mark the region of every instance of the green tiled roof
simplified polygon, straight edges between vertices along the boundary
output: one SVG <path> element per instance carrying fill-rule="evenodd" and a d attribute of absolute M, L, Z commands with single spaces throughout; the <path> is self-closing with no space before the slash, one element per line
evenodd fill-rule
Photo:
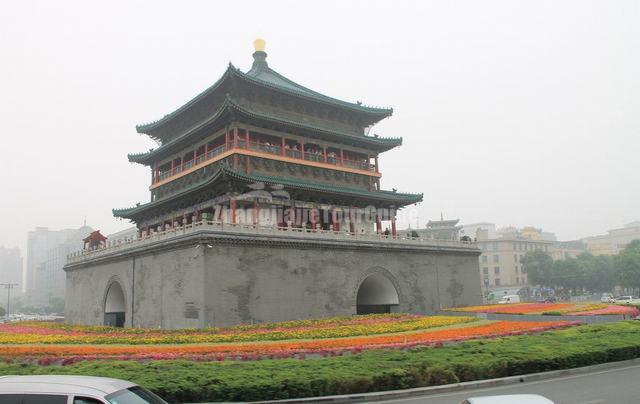
<path fill-rule="evenodd" d="M 113 215 L 117 217 L 129 218 L 135 215 L 152 208 L 175 200 L 187 194 L 204 188 L 221 179 L 226 178 L 232 179 L 248 183 L 260 182 L 272 185 L 282 185 L 286 188 L 293 189 L 298 189 L 317 192 L 336 194 L 367 198 L 377 200 L 382 202 L 395 204 L 399 207 L 423 201 L 423 194 L 403 193 L 392 191 L 371 191 L 303 180 L 253 174 L 246 174 L 232 169 L 225 165 L 220 168 L 216 173 L 204 180 L 166 198 L 144 204 L 139 204 L 134 207 L 123 209 L 112 209 Z"/>
<path fill-rule="evenodd" d="M 405 202 L 405 205 L 422 201 L 423 194 L 404 193 L 400 193 L 393 191 L 368 191 L 355 188 L 351 188 L 291 178 L 285 178 L 273 176 L 268 176 L 256 174 L 247 174 L 229 169 L 228 176 L 249 182 L 262 182 L 272 185 L 283 185 L 286 187 L 314 191 L 326 192 L 359 196 L 383 200 L 387 200 L 390 202 Z"/>
<path fill-rule="evenodd" d="M 246 74 L 238 70 L 239 74 L 243 75 L 247 78 L 254 79 L 257 84 L 267 85 L 276 88 L 285 90 L 294 94 L 308 97 L 320 101 L 364 112 L 389 116 L 393 113 L 393 108 L 382 108 L 362 105 L 361 103 L 355 103 L 344 101 L 324 95 L 301 85 L 287 78 L 269 67 L 266 61 L 267 53 L 259 51 L 254 53 L 254 62 L 251 69 Z"/>
<path fill-rule="evenodd" d="M 168 142 L 157 148 L 144 153 L 128 154 L 129 161 L 144 164 L 150 164 L 152 158 L 159 155 L 165 150 L 169 152 L 176 145 L 181 144 L 192 135 L 205 126 L 214 122 L 225 115 L 225 113 L 231 110 L 244 116 L 266 121 L 273 122 L 301 129 L 330 135 L 352 140 L 364 142 L 364 143 L 378 148 L 383 151 L 393 148 L 402 144 L 402 137 L 397 137 L 393 138 L 387 137 L 356 135 L 346 132 L 321 127 L 303 122 L 295 121 L 285 118 L 263 111 L 251 110 L 233 101 L 231 97 L 227 97 L 220 107 L 211 117 Z"/>
<path fill-rule="evenodd" d="M 146 133 L 162 125 L 197 103 L 202 99 L 219 88 L 224 81 L 231 78 L 237 78 L 261 86 L 273 89 L 292 95 L 350 110 L 375 116 L 378 121 L 393 114 L 393 108 L 380 108 L 363 105 L 359 102 L 355 103 L 344 101 L 321 94 L 296 83 L 268 67 L 265 59 L 267 54 L 263 52 L 257 52 L 253 55 L 255 60 L 252 69 L 244 73 L 230 63 L 227 69 L 219 80 L 176 110 L 153 122 L 137 125 L 136 128 L 139 133 Z"/>

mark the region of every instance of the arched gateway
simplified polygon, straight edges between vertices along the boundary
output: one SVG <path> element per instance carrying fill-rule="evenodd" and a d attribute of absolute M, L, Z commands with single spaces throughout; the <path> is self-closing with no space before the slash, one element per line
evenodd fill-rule
<path fill-rule="evenodd" d="M 357 294 L 357 305 L 356 314 L 362 314 L 391 313 L 399 304 L 399 297 L 396 288 L 391 280 L 386 276 L 380 273 L 375 273 L 365 278 L 360 285 Z"/>
<path fill-rule="evenodd" d="M 104 324 L 108 326 L 117 327 L 124 327 L 126 306 L 124 292 L 119 282 L 115 281 L 108 286 L 104 304 Z"/>

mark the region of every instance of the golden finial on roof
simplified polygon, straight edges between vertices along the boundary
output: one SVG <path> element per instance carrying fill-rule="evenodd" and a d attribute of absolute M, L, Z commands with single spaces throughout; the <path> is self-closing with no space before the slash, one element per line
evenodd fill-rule
<path fill-rule="evenodd" d="M 266 41 L 263 39 L 259 38 L 254 40 L 254 48 L 256 52 L 261 51 L 259 52 L 264 52 L 266 47 Z"/>

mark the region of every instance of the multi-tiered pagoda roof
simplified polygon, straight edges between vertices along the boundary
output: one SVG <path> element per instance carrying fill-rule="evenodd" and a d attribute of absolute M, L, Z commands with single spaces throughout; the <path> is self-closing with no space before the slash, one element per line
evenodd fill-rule
<path fill-rule="evenodd" d="M 393 109 L 367 106 L 359 102 L 348 102 L 324 95 L 294 82 L 269 67 L 263 47 L 255 49 L 253 67 L 246 73 L 230 64 L 218 81 L 179 108 L 156 121 L 136 126 L 138 132 L 148 135 L 159 143 L 158 147 L 147 152 L 128 155 L 129 161 L 152 167 L 151 202 L 126 209 L 114 209 L 115 216 L 129 219 L 137 223 L 151 223 L 154 217 L 182 211 L 221 194 L 238 194 L 247 184 L 258 183 L 280 186 L 295 198 L 327 204 L 345 204 L 353 206 L 400 207 L 422 201 L 422 195 L 380 190 L 378 155 L 402 144 L 401 137 L 386 138 L 366 135 L 367 128 L 392 115 Z"/>

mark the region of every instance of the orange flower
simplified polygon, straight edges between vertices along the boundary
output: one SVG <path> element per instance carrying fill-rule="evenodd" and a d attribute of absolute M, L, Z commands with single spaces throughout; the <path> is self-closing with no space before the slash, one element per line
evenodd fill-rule
<path fill-rule="evenodd" d="M 549 311 L 558 311 L 575 306 L 570 303 L 515 303 L 513 304 L 502 304 L 466 307 L 447 309 L 450 311 L 483 313 L 504 314 L 538 314 Z"/>
<path fill-rule="evenodd" d="M 388 348 L 403 348 L 420 345 L 440 344 L 478 338 L 486 338 L 536 332 L 575 325 L 577 323 L 565 322 L 523 322 L 500 321 L 491 323 L 452 329 L 429 330 L 411 333 L 339 338 L 334 339 L 243 343 L 195 345 L 138 345 L 120 346 L 98 345 L 0 345 L 0 356 L 6 359 L 17 358 L 34 358 L 51 357 L 60 359 L 69 358 L 76 360 L 99 359 L 172 359 L 180 358 L 196 360 L 207 360 L 229 358 L 259 359 L 271 356 L 288 357 L 306 354 L 351 351 L 360 351 L 365 349 Z"/>

